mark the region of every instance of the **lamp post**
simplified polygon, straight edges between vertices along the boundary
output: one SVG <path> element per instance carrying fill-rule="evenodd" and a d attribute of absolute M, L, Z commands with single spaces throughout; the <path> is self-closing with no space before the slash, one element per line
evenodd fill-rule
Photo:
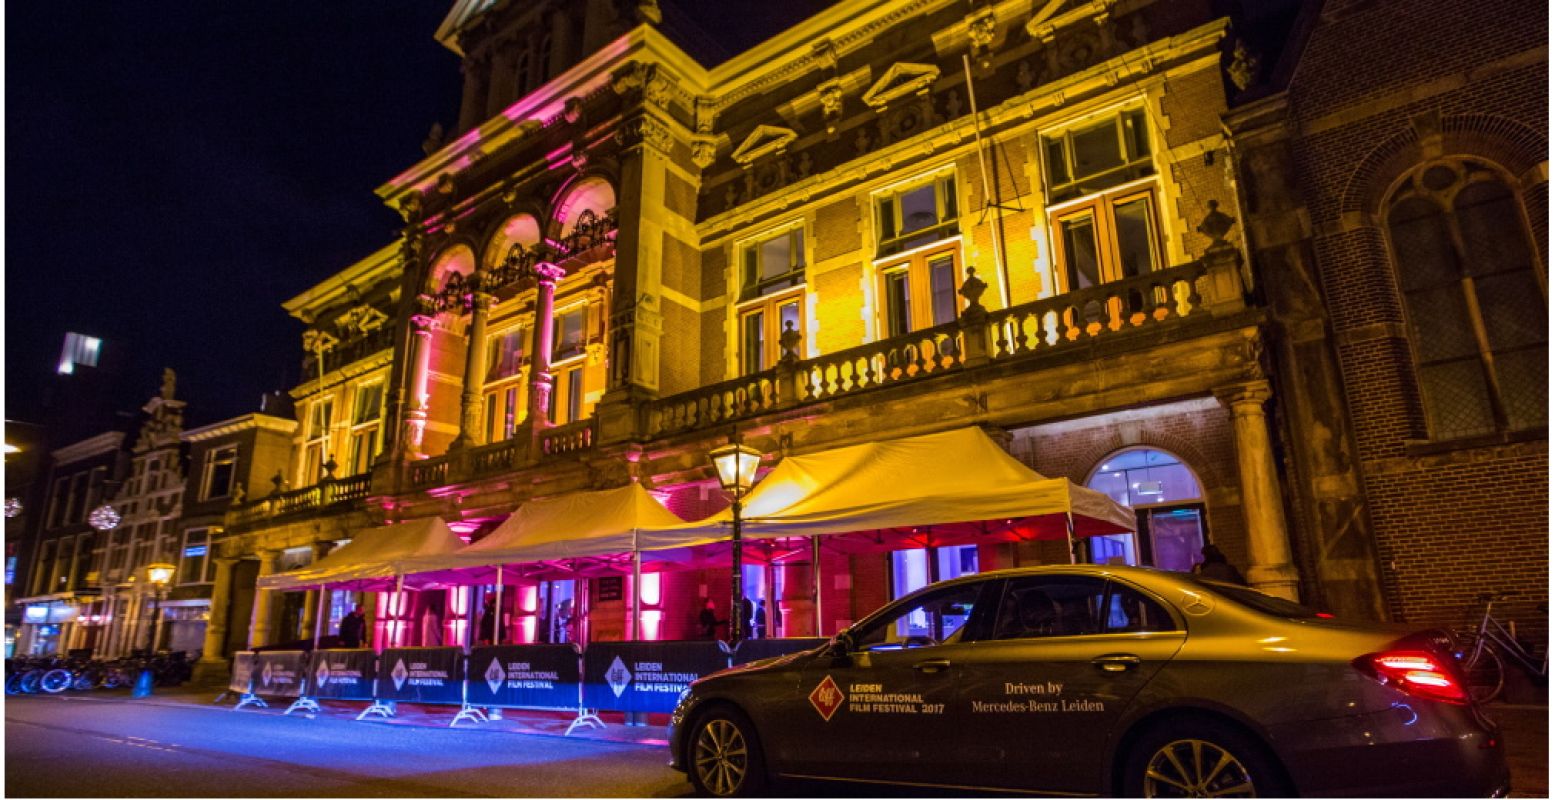
<path fill-rule="evenodd" d="M 176 569 L 174 565 L 163 562 L 151 563 L 146 567 L 148 580 L 152 587 L 153 595 L 153 609 L 152 622 L 148 635 L 147 651 L 148 656 L 154 654 L 158 636 L 158 630 L 160 623 L 160 601 L 164 590 L 170 581 Z"/>
<path fill-rule="evenodd" d="M 745 621 L 742 610 L 742 508 L 743 496 L 752 487 L 761 453 L 753 448 L 743 445 L 737 439 L 733 442 L 710 452 L 709 456 L 715 467 L 722 490 L 733 495 L 731 535 L 732 573 L 732 594 L 730 616 L 730 642 L 737 642 L 743 637 Z"/>

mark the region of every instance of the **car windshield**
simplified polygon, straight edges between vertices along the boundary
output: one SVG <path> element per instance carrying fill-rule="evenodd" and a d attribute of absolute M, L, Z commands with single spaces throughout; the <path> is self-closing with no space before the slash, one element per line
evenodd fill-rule
<path fill-rule="evenodd" d="M 1239 604 L 1267 614 L 1292 619 L 1308 619 L 1325 618 L 1329 616 L 1294 602 L 1262 593 L 1246 587 L 1216 581 L 1193 578 L 1194 582 L 1213 592 Z"/>

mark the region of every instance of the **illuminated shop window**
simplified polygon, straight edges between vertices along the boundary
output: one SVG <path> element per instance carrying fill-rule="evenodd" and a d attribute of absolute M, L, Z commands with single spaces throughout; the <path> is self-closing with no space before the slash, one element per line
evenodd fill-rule
<path fill-rule="evenodd" d="M 194 584 L 211 582 L 214 578 L 214 562 L 210 553 L 211 541 L 210 530 L 206 528 L 196 528 L 185 531 L 178 567 L 178 584 Z"/>
<path fill-rule="evenodd" d="M 879 246 L 878 257 L 901 253 L 959 234 L 955 176 L 950 172 L 876 196 L 875 205 Z"/>
<path fill-rule="evenodd" d="M 1542 427 L 1548 422 L 1548 305 L 1524 208 L 1501 174 L 1487 163 L 1469 158 L 1426 163 L 1414 169 L 1388 199 L 1387 228 L 1412 344 L 1416 371 L 1431 436 L 1439 440 Z"/>
<path fill-rule="evenodd" d="M 977 573 L 979 569 L 977 547 L 973 545 L 924 549 L 899 550 L 891 553 L 892 598 L 900 597 L 934 582 Z"/>
<path fill-rule="evenodd" d="M 1175 456 L 1167 452 L 1149 448 L 1133 448 L 1114 454 L 1100 464 L 1087 483 L 1088 487 L 1105 493 L 1120 504 L 1135 508 L 1140 534 L 1121 534 L 1091 537 L 1086 540 L 1091 562 L 1155 566 L 1163 569 L 1188 570 L 1201 559 L 1200 551 L 1206 540 L 1206 523 L 1201 487 L 1193 472 Z"/>

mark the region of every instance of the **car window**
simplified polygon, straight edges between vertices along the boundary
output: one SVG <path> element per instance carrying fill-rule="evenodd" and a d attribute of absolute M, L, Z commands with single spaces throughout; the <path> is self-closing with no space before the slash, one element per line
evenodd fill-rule
<path fill-rule="evenodd" d="M 868 623 L 855 637 L 855 648 L 863 650 L 892 650 L 941 644 L 959 641 L 966 624 L 970 618 L 983 584 L 973 583 L 929 592 L 894 609 L 885 615 Z"/>
<path fill-rule="evenodd" d="M 1121 633 L 1167 631 L 1176 630 L 1178 626 L 1162 606 L 1131 587 L 1113 581 L 1107 603 L 1107 609 L 1104 620 L 1104 631 L 1110 633 Z"/>
<path fill-rule="evenodd" d="M 1106 583 L 1103 579 L 1083 576 L 1036 576 L 1010 580 L 1000 604 L 994 627 L 993 639 L 1007 639 L 1096 634 L 1100 629 L 1100 613 L 1106 593 Z"/>

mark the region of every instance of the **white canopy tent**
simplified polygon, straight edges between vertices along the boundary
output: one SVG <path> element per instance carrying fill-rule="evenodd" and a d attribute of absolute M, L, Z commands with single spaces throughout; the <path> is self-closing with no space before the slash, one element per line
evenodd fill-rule
<path fill-rule="evenodd" d="M 1135 531 L 1135 514 L 1106 495 L 1062 479 L 1048 479 L 1016 460 L 979 428 L 964 428 L 940 433 L 856 445 L 782 459 L 744 498 L 742 518 L 743 537 L 755 540 L 865 532 L 895 531 L 907 536 L 933 527 L 937 544 L 968 537 L 1001 534 L 1007 539 L 1059 539 Z M 731 509 L 682 527 L 675 533 L 687 537 L 719 538 L 732 520 Z"/>
<path fill-rule="evenodd" d="M 381 591 L 396 587 L 400 578 L 410 572 L 405 565 L 410 559 L 449 553 L 465 547 L 465 543 L 437 516 L 361 530 L 347 543 L 310 565 L 295 570 L 259 577 L 257 584 L 258 589 L 290 591 L 324 588 L 355 591 Z M 426 581 L 411 579 L 411 586 L 422 586 Z"/>

